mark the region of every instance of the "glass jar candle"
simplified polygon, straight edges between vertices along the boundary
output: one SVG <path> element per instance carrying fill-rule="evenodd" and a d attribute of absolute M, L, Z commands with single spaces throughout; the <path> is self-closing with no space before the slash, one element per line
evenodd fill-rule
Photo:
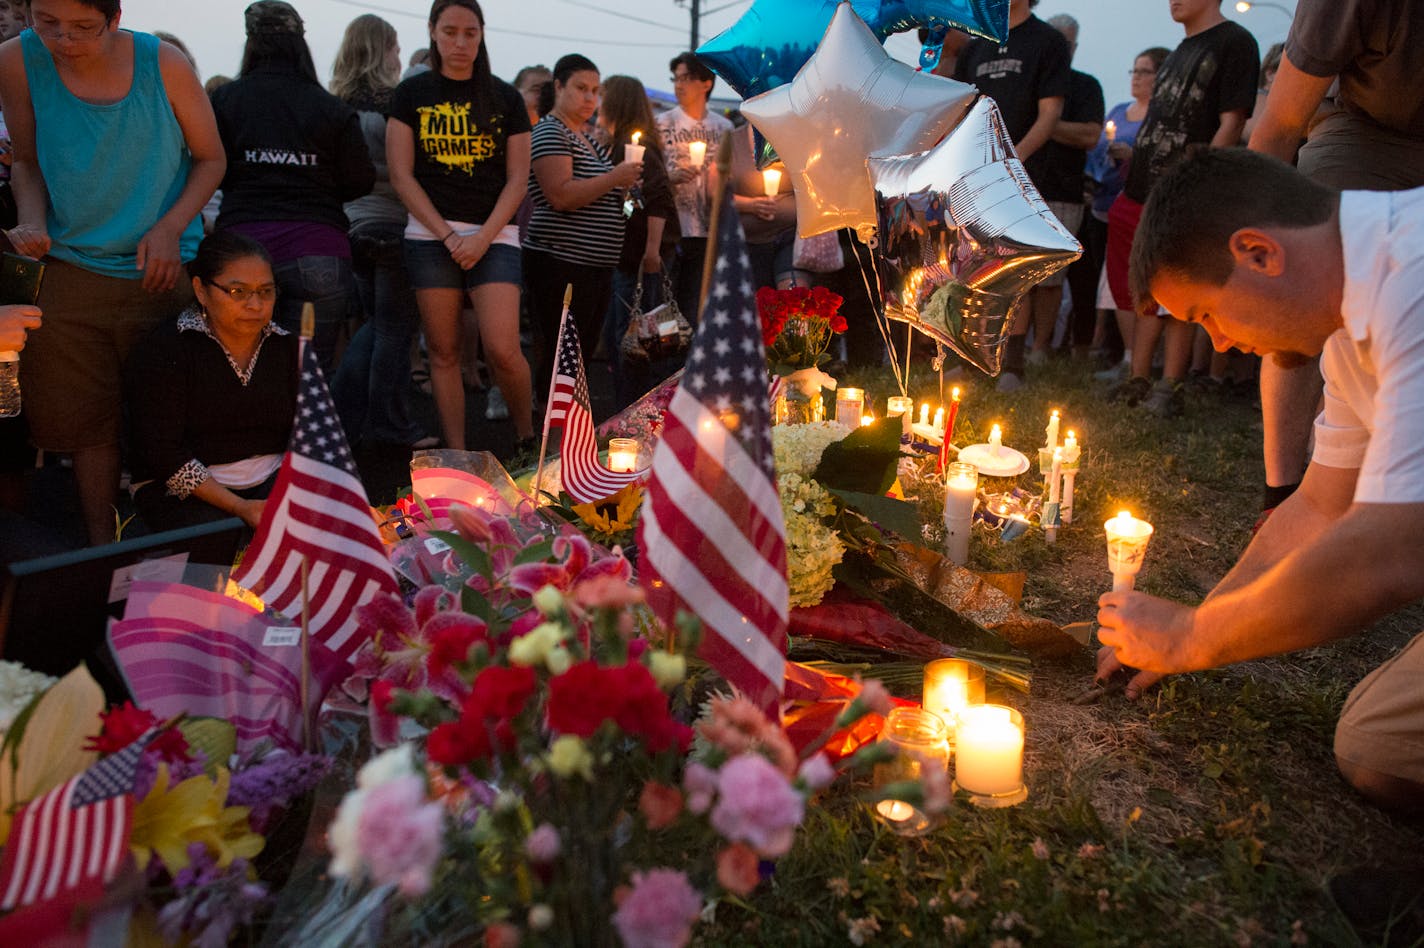
<path fill-rule="evenodd" d="M 948 733 L 943 721 L 936 715 L 921 708 L 895 707 L 886 718 L 879 739 L 895 753 L 891 760 L 875 765 L 873 777 L 875 791 L 884 798 L 873 804 L 876 816 L 898 835 L 918 836 L 934 828 L 939 821 L 937 816 L 926 811 L 921 804 L 894 798 L 895 786 L 942 776 L 947 773 L 949 756 Z M 938 773 L 928 773 L 926 768 L 936 768 Z"/>

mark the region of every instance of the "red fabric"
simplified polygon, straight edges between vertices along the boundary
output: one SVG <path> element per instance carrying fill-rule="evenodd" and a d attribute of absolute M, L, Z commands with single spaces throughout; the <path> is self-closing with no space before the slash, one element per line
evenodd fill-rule
<path fill-rule="evenodd" d="M 1135 310 L 1129 286 L 1129 262 L 1133 241 L 1145 206 L 1120 193 L 1110 208 L 1108 218 L 1108 240 L 1106 256 L 1106 267 L 1108 282 L 1116 307 L 1123 310 Z"/>
<path fill-rule="evenodd" d="M 786 672 L 782 725 L 798 756 L 804 756 L 807 750 L 835 724 L 836 720 L 860 690 L 860 684 L 847 677 L 821 671 L 799 663 L 788 662 Z M 850 755 L 863 746 L 876 740 L 883 725 L 883 717 L 869 713 L 853 725 L 833 733 L 821 749 L 834 761 Z M 914 706 L 914 702 L 897 698 L 891 698 L 898 706 Z"/>

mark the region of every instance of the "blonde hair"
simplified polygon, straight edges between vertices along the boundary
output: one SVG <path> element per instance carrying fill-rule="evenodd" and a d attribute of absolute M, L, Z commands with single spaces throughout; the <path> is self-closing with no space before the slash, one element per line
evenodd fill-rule
<path fill-rule="evenodd" d="M 330 91 L 339 98 L 348 99 L 364 88 L 378 90 L 394 88 L 399 83 L 399 66 L 392 66 L 387 54 L 398 43 L 398 34 L 393 26 L 375 14 L 362 14 L 348 24 L 333 64 L 333 75 Z"/>

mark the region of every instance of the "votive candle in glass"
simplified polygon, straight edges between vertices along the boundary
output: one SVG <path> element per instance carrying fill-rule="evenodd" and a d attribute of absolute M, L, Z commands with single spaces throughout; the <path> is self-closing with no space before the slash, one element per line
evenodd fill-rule
<path fill-rule="evenodd" d="M 902 427 L 902 435 L 907 435 L 911 433 L 911 425 L 913 421 L 913 399 L 907 396 L 891 396 L 887 403 L 887 417 L 893 418 L 900 417 Z"/>
<path fill-rule="evenodd" d="M 879 738 L 894 754 L 893 759 L 875 766 L 873 776 L 874 789 L 884 797 L 873 805 L 878 818 L 899 835 L 918 836 L 932 829 L 938 822 L 938 818 L 915 803 L 894 798 L 895 785 L 911 782 L 924 782 L 927 777 L 942 777 L 947 775 L 949 752 L 947 728 L 939 716 L 921 708 L 895 707 L 886 718 Z M 928 774 L 926 768 L 936 768 L 939 774 Z"/>
<path fill-rule="evenodd" d="M 836 393 L 836 420 L 842 427 L 853 429 L 859 425 L 864 413 L 864 390 L 859 388 L 841 386 Z"/>
<path fill-rule="evenodd" d="M 960 716 L 969 708 L 985 703 L 985 668 L 977 664 L 963 659 L 945 658 L 929 662 L 924 668 L 922 706 L 942 719 L 949 730 L 950 740 L 954 742 Z"/>
<path fill-rule="evenodd" d="M 960 715 L 956 736 L 955 759 L 955 783 L 958 789 L 966 791 L 974 804 L 986 807 L 1005 807 L 1022 802 L 1028 795 L 1023 779 L 1024 725 L 1021 713 L 1007 706 L 987 704 L 968 708 Z"/>
<path fill-rule="evenodd" d="M 609 469 L 614 473 L 634 472 L 637 468 L 639 445 L 636 439 L 626 438 L 614 438 L 609 441 Z"/>

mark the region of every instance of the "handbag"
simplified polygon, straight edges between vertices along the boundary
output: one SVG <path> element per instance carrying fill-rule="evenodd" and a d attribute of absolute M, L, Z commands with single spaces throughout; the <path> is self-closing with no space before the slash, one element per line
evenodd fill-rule
<path fill-rule="evenodd" d="M 829 273 L 838 271 L 845 266 L 845 259 L 840 244 L 838 230 L 826 233 L 818 234 L 808 238 L 796 237 L 793 246 L 793 268 L 814 273 Z"/>
<path fill-rule="evenodd" d="M 689 348 L 693 329 L 678 307 L 669 280 L 665 272 L 663 278 L 664 303 L 646 312 L 642 309 L 642 279 L 637 280 L 629 310 L 629 323 L 620 345 L 623 358 L 627 361 L 643 365 L 656 360 L 674 358 L 682 354 Z"/>

